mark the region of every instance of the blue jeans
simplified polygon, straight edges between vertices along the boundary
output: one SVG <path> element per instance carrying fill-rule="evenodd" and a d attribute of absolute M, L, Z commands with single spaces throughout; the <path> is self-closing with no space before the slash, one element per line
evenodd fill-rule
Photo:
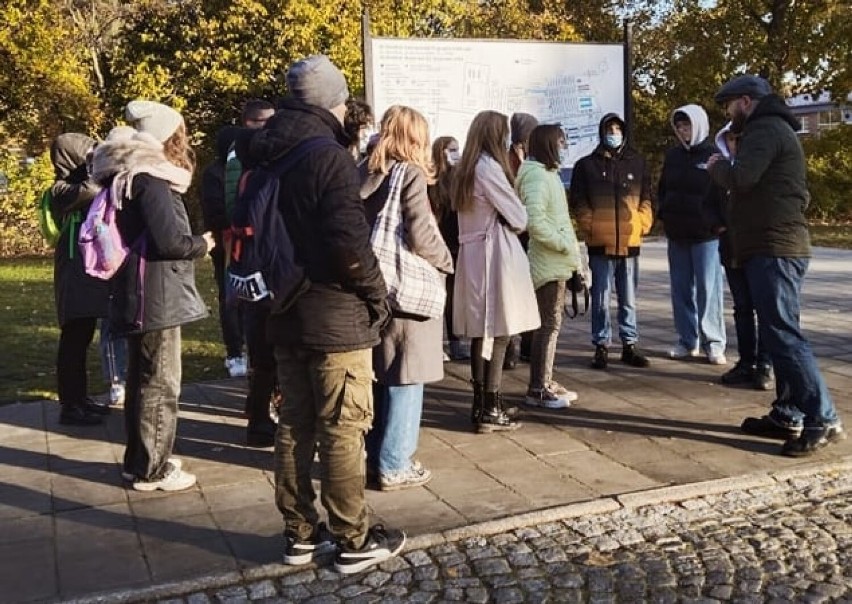
<path fill-rule="evenodd" d="M 397 386 L 388 386 L 376 383 L 373 387 L 374 395 L 374 416 L 372 428 L 366 437 L 367 465 L 378 470 L 379 474 L 383 475 L 408 469 L 412 462 L 412 458 L 417 448 L 423 403 L 424 384 L 416 384 Z"/>
<path fill-rule="evenodd" d="M 771 366 L 771 360 L 763 342 L 758 337 L 756 313 L 744 268 L 736 268 L 726 267 L 725 271 L 731 296 L 733 300 L 733 314 L 737 339 L 738 354 L 741 362 L 747 365 Z"/>
<path fill-rule="evenodd" d="M 699 349 L 699 344 L 707 354 L 725 354 L 726 338 L 723 311 L 722 272 L 718 238 L 706 242 L 689 243 L 668 240 L 668 255 L 673 316 L 679 343 L 688 350 Z"/>
<path fill-rule="evenodd" d="M 624 345 L 635 344 L 638 340 L 635 299 L 638 285 L 638 257 L 624 257 L 616 258 L 599 255 L 589 255 L 589 266 L 592 274 L 591 305 L 592 344 L 608 346 L 611 342 L 612 332 L 609 307 L 613 281 L 614 281 L 618 304 L 617 318 L 620 339 Z"/>
<path fill-rule="evenodd" d="M 760 340 L 764 342 L 773 364 L 779 385 L 777 389 L 778 398 L 773 404 L 772 414 L 778 419 L 795 424 L 803 424 L 807 427 L 828 425 L 838 421 L 836 410 L 820 372 L 809 344 L 800 329 L 800 295 L 802 283 L 809 262 L 807 258 L 785 258 L 756 256 L 749 259 L 744 266 L 749 287 L 758 315 Z"/>
<path fill-rule="evenodd" d="M 123 466 L 125 471 L 145 481 L 158 480 L 163 477 L 167 468 L 167 460 L 172 455 L 178 420 L 178 403 L 181 381 L 181 329 L 180 326 L 128 336 L 128 359 L 127 390 L 124 414 L 127 444 L 125 449 Z"/>

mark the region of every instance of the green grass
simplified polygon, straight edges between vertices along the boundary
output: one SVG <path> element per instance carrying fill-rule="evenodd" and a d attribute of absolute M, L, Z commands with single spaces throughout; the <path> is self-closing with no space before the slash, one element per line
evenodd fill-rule
<path fill-rule="evenodd" d="M 0 331 L 0 404 L 35 399 L 56 399 L 55 358 L 59 335 L 54 303 L 53 286 L 53 258 L 15 258 L 0 260 L 0 317 L 3 327 Z M 183 378 L 186 383 L 227 377 L 223 364 L 224 352 L 217 318 L 216 293 L 211 262 L 207 259 L 196 262 L 196 280 L 199 291 L 210 309 L 210 317 L 183 327 Z M 95 340 L 89 350 L 87 362 L 90 394 L 97 394 L 107 391 L 102 375 L 96 336 Z"/>

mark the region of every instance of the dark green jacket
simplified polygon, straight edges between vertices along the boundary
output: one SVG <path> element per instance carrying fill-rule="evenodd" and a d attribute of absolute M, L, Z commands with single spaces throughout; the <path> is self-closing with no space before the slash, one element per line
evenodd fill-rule
<path fill-rule="evenodd" d="M 720 160 L 711 169 L 711 176 L 716 183 L 730 190 L 733 200 L 728 218 L 728 230 L 732 258 L 738 264 L 758 255 L 774 257 L 810 257 L 810 247 L 808 229 L 804 214 L 810 198 L 807 188 L 805 159 L 796 131 L 801 126 L 781 98 L 773 94 L 761 99 L 752 113 L 745 122 L 734 161 Z"/>

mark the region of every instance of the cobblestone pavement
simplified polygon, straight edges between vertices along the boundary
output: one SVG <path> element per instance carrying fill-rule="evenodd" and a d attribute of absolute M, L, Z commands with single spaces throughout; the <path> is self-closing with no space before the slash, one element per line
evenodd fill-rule
<path fill-rule="evenodd" d="M 594 602 L 774 603 L 791 602 L 852 602 L 852 475 L 848 472 L 788 478 L 770 486 L 638 508 L 623 508 L 613 512 L 561 521 L 410 551 L 370 572 L 345 578 L 326 568 L 300 570 L 282 576 L 193 593 L 177 599 L 160 600 L 161 604 L 258 601 L 327 603 L 342 602 Z"/>

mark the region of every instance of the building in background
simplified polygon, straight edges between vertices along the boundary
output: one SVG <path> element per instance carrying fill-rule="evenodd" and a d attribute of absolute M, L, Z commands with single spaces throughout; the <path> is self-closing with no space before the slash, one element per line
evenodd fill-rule
<path fill-rule="evenodd" d="M 840 103 L 832 101 L 829 92 L 824 92 L 819 95 L 801 94 L 788 98 L 786 102 L 793 114 L 801 120 L 802 128 L 798 133 L 803 136 L 819 136 L 823 131 L 844 125 L 852 125 L 852 93 L 846 96 L 845 102 Z"/>

